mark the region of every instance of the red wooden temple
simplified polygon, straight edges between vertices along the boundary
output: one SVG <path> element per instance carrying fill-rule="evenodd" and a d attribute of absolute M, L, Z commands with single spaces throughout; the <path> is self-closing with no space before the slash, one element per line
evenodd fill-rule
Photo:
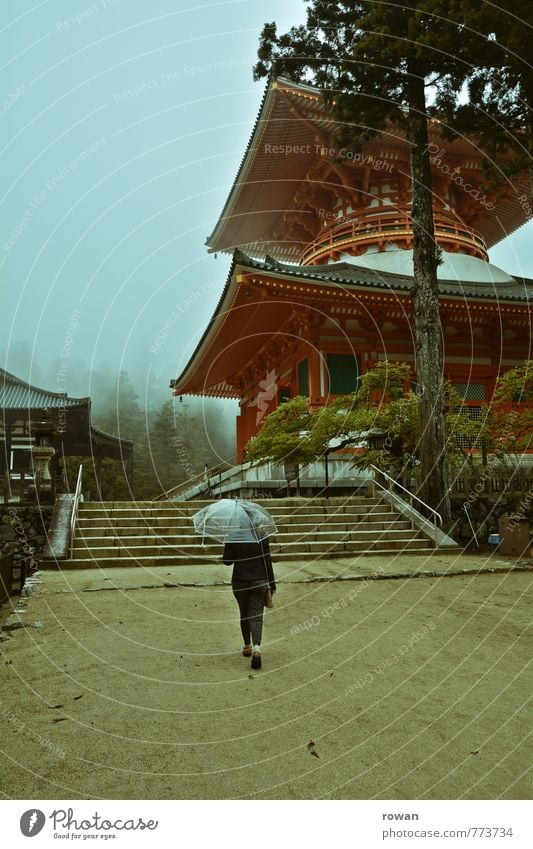
<path fill-rule="evenodd" d="M 340 148 L 334 141 L 335 122 L 315 88 L 278 79 L 269 84 L 245 155 L 223 211 L 207 244 L 211 252 L 232 252 L 233 262 L 221 299 L 197 347 L 180 376 L 171 383 L 175 396 L 188 394 L 239 399 L 237 459 L 242 460 L 246 442 L 257 433 L 263 417 L 289 396 L 306 395 L 313 406 L 327 404 L 332 397 L 355 390 L 357 378 L 380 360 L 415 362 L 412 317 L 412 254 L 411 185 L 408 146 L 400 129 L 389 127 L 361 149 Z M 533 280 L 513 277 L 488 262 L 487 250 L 526 221 L 531 187 L 527 174 L 495 191 L 483 191 L 482 153 L 469 139 L 444 140 L 437 120 L 430 127 L 436 239 L 443 252 L 438 276 L 445 351 L 445 376 L 453 382 L 475 417 L 481 401 L 490 399 L 498 375 L 531 356 L 530 300 L 533 295 Z"/>

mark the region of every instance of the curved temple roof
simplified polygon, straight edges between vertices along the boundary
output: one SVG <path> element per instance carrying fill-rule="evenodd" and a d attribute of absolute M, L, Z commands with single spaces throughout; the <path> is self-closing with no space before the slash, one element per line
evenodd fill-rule
<path fill-rule="evenodd" d="M 359 152 L 335 148 L 334 139 L 336 122 L 323 103 L 319 90 L 309 85 L 298 84 L 279 78 L 268 83 L 250 140 L 222 213 L 206 243 L 210 251 L 230 252 L 241 249 L 254 256 L 271 255 L 280 260 L 298 262 L 304 249 L 320 231 L 321 222 L 316 213 L 316 189 L 321 185 L 331 192 L 356 192 L 365 167 L 372 163 L 373 174 L 379 161 L 382 174 L 388 169 L 397 177 L 411 181 L 407 143 L 399 129 L 387 128 Z M 465 222 L 483 236 L 489 248 L 527 221 L 523 197 L 530 192 L 529 176 L 525 175 L 491 194 L 492 203 L 472 202 L 463 188 L 459 190 Z M 483 155 L 474 143 L 463 137 L 452 142 L 442 139 L 437 119 L 431 119 L 429 131 L 434 158 L 433 171 L 435 177 L 454 180 L 479 188 L 484 180 L 481 166 Z M 298 228 L 290 230 L 296 218 L 299 222 Z"/>
<path fill-rule="evenodd" d="M 54 392 L 38 388 L 0 368 L 0 409 L 4 410 L 9 409 L 14 410 L 19 409 L 23 410 L 34 409 L 57 409 L 89 407 L 91 402 L 89 397 L 77 398 L 68 397 L 66 393 Z"/>
<path fill-rule="evenodd" d="M 76 447 L 76 452 L 90 454 L 97 450 L 103 455 L 119 459 L 131 453 L 134 444 L 132 440 L 106 433 L 90 423 L 91 397 L 73 398 L 62 392 L 55 392 L 39 388 L 0 368 L 0 410 L 5 421 L 8 411 L 13 415 L 18 413 L 30 419 L 34 416 L 49 412 L 55 420 L 68 410 L 68 415 L 75 414 L 77 426 L 68 428 L 68 432 L 60 438 L 64 441 Z"/>
<path fill-rule="evenodd" d="M 279 333 L 281 325 L 287 317 L 287 298 L 297 307 L 304 307 L 311 302 L 339 298 L 345 303 L 357 306 L 359 301 L 387 297 L 398 304 L 405 301 L 405 311 L 412 308 L 411 293 L 414 279 L 406 275 L 388 273 L 346 262 L 317 266 L 298 266 L 282 263 L 270 257 L 262 261 L 251 258 L 236 250 L 224 290 L 207 328 L 179 377 L 171 382 L 174 395 L 187 394 L 233 398 L 240 398 L 239 389 L 230 382 L 237 361 L 243 368 L 270 337 Z M 533 280 L 512 277 L 508 280 L 494 283 L 450 280 L 438 281 L 441 303 L 462 308 L 465 302 L 499 310 L 528 314 L 533 296 Z M 266 287 L 271 296 L 264 298 L 253 297 L 248 290 L 250 276 L 261 286 Z"/>

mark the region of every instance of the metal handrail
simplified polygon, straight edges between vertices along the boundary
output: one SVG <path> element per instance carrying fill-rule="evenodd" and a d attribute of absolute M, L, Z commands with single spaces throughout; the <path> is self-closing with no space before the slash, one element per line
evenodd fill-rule
<path fill-rule="evenodd" d="M 177 494 L 205 481 L 207 476 L 208 479 L 222 473 L 232 467 L 226 463 L 222 463 L 209 469 L 203 471 L 181 482 L 174 487 L 168 490 L 166 490 L 154 497 L 153 501 L 158 501 L 164 499 L 168 499 Z"/>
<path fill-rule="evenodd" d="M 464 511 L 467 518 L 477 547 L 479 548 L 479 544 L 477 536 L 470 517 L 469 511 L 468 502 L 464 502 L 463 507 Z"/>
<path fill-rule="evenodd" d="M 77 480 L 70 522 L 70 560 L 73 556 L 74 538 L 74 531 L 77 519 L 79 505 L 82 494 L 81 492 L 82 484 L 82 480 L 83 466 L 80 464 L 78 472 Z"/>
<path fill-rule="evenodd" d="M 443 522 L 441 514 L 436 511 L 421 499 L 412 493 L 402 485 L 385 472 L 373 464 L 370 464 L 370 468 L 382 475 L 388 480 L 408 494 L 410 498 L 414 499 L 437 518 L 438 524 L 442 527 Z M 373 478 L 375 482 L 383 489 L 386 488 Z"/>

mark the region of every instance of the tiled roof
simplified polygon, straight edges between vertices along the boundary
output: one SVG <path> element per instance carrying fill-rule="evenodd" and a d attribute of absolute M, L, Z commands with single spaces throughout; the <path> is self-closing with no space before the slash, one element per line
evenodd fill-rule
<path fill-rule="evenodd" d="M 410 293 L 413 287 L 413 277 L 382 272 L 345 262 L 314 266 L 305 266 L 283 263 L 267 256 L 264 261 L 253 259 L 239 251 L 235 251 L 234 256 L 235 262 L 258 270 L 325 283 L 366 286 L 398 292 L 403 291 Z M 513 278 L 508 282 L 490 283 L 484 282 L 438 281 L 440 296 L 465 296 L 471 298 L 481 299 L 529 302 L 533 300 L 533 280 L 525 278 Z"/>
<path fill-rule="evenodd" d="M 120 444 L 126 447 L 131 446 L 134 444 L 133 440 L 128 439 L 111 434 L 98 428 L 91 424 L 91 437 L 96 441 L 100 443 L 106 443 L 110 442 L 114 444 Z"/>
<path fill-rule="evenodd" d="M 53 392 L 35 387 L 0 368 L 0 409 L 56 409 L 90 407 L 90 398 L 69 398 L 66 393 Z"/>
<path fill-rule="evenodd" d="M 224 302 L 230 288 L 237 266 L 244 271 L 253 270 L 277 277 L 298 279 L 324 285 L 354 288 L 354 292 L 362 287 L 366 287 L 370 290 L 383 290 L 394 293 L 410 295 L 413 287 L 413 277 L 382 272 L 345 262 L 316 266 L 303 266 L 284 263 L 267 256 L 264 261 L 251 258 L 237 249 L 233 254 L 233 259 L 225 286 L 218 303 L 206 328 L 187 364 L 178 377 L 170 381 L 170 385 L 178 395 L 187 374 L 207 342 L 208 336 L 223 308 Z M 451 297 L 484 300 L 497 305 L 501 302 L 514 302 L 526 308 L 533 300 L 533 280 L 525 278 L 511 278 L 510 280 L 498 283 L 447 281 L 439 281 L 439 292 L 441 297 Z M 219 397 L 239 397 L 230 387 L 220 388 Z"/>
<path fill-rule="evenodd" d="M 248 144 L 220 216 L 206 242 L 210 252 L 231 252 L 238 247 L 257 257 L 269 252 L 284 262 L 297 262 L 312 240 L 320 234 L 323 222 L 315 209 L 310 185 L 322 179 L 316 170 L 324 158 L 321 145 L 336 147 L 338 123 L 334 113 L 324 102 L 320 88 L 279 77 L 268 80 Z M 531 179 L 525 170 L 511 181 L 508 177 L 498 189 L 497 215 L 492 204 L 481 201 L 466 212 L 465 224 L 482 236 L 488 247 L 492 247 L 526 222 L 527 216 L 520 198 L 531 191 Z M 428 127 L 431 141 L 443 146 L 453 162 L 462 163 L 479 185 L 482 154 L 472 140 L 465 137 L 445 141 L 438 119 L 431 119 Z M 382 142 L 386 137 L 387 156 L 398 157 L 406 176 L 409 172 L 407 141 L 403 130 L 389 126 L 384 137 L 380 134 L 365 144 L 370 156 L 382 160 Z M 343 191 L 341 175 L 335 172 L 327 176 L 328 188 Z M 305 211 L 306 229 L 291 226 L 295 215 L 298 222 Z M 347 182 L 352 186 L 353 175 L 346 171 Z M 301 200 L 310 193 L 307 205 Z M 347 166 L 341 163 L 338 167 L 343 171 Z M 497 192 L 491 189 L 490 197 Z"/>

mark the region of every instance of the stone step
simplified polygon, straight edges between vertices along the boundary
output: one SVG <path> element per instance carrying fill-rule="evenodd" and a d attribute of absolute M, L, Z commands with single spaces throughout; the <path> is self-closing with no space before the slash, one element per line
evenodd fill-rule
<path fill-rule="evenodd" d="M 102 537 L 112 537 L 157 536 L 163 539 L 177 536 L 181 537 L 188 536 L 198 537 L 191 523 L 185 526 L 174 525 L 148 526 L 142 522 L 135 525 L 118 525 L 86 527 L 78 528 L 78 538 L 91 539 Z M 296 523 L 282 525 L 278 524 L 278 534 L 271 539 L 278 539 L 282 535 L 289 533 L 296 534 L 330 531 L 338 534 L 348 531 L 360 531 L 369 530 L 373 532 L 391 529 L 405 530 L 411 528 L 409 521 L 395 517 L 379 521 L 337 522 L 333 523 L 325 522 Z"/>
<path fill-rule="evenodd" d="M 303 555 L 313 551 L 326 552 L 341 550 L 357 551 L 363 549 L 409 543 L 421 542 L 425 546 L 428 541 L 409 532 L 384 532 L 377 538 L 373 536 L 348 536 L 341 539 L 336 538 L 330 539 L 319 536 L 312 538 L 306 537 L 302 539 L 288 540 L 281 543 L 272 543 L 270 547 L 273 556 L 280 555 L 284 557 L 286 552 L 293 551 Z M 199 542 L 168 545 L 146 545 L 128 544 L 120 539 L 115 545 L 93 546 L 76 545 L 73 551 L 73 559 L 90 557 L 96 559 L 120 556 L 142 557 L 159 556 L 164 553 L 189 555 L 216 554 L 221 553 L 221 546 L 215 544 L 203 547 Z"/>
<path fill-rule="evenodd" d="M 346 509 L 336 512 L 313 511 L 272 515 L 277 525 L 298 522 L 335 522 L 356 521 L 362 517 L 389 516 L 396 515 L 388 505 L 379 504 L 366 509 L 360 508 Z M 142 523 L 155 525 L 168 524 L 179 526 L 193 525 L 192 517 L 173 513 L 151 514 L 140 514 L 133 512 L 125 515 L 111 514 L 100 514 L 95 516 L 88 514 L 80 514 L 77 519 L 77 524 L 81 527 L 95 527 L 107 525 L 131 524 Z"/>
<path fill-rule="evenodd" d="M 217 502 L 217 499 L 205 500 L 189 501 L 108 501 L 85 501 L 80 504 L 80 509 L 90 509 L 131 508 L 182 507 L 196 511 L 204 507 Z M 351 503 L 366 503 L 371 500 L 379 500 L 379 497 L 360 495 L 355 495 L 347 497 L 339 496 L 308 498 L 298 497 L 263 499 L 253 499 L 253 503 L 258 504 L 266 509 L 277 506 L 295 508 L 312 504 L 322 504 L 331 505 Z"/>
<path fill-rule="evenodd" d="M 316 541 L 348 539 L 387 539 L 391 534 L 401 539 L 417 536 L 417 532 L 410 527 L 404 528 L 391 527 L 378 531 L 373 528 L 349 528 L 344 531 L 330 530 L 315 530 L 311 532 L 277 534 L 271 540 L 271 545 L 281 545 L 286 542 L 293 542 L 300 540 L 307 542 L 312 540 Z M 158 536 L 147 534 L 135 534 L 129 535 L 116 534 L 112 536 L 90 537 L 80 536 L 76 538 L 74 548 L 105 548 L 118 545 L 175 545 L 179 547 L 202 544 L 202 538 L 195 534 Z M 205 548 L 222 548 L 222 543 L 206 537 L 204 542 Z"/>
<path fill-rule="evenodd" d="M 434 544 L 380 497 L 355 496 L 349 499 L 341 497 L 313 499 L 300 498 L 255 500 L 270 512 L 278 527 L 278 534 L 271 538 L 270 548 L 276 562 L 356 556 L 367 554 L 397 554 L 403 551 L 418 553 L 435 551 Z M 194 502 L 87 502 L 80 506 L 73 555 L 64 568 L 86 566 L 169 565 L 212 564 L 215 558 L 221 558 L 222 544 L 208 538 L 203 541 L 195 532 L 192 517 L 199 509 L 214 501 Z"/>
<path fill-rule="evenodd" d="M 94 507 L 82 504 L 79 509 L 79 515 L 86 516 L 111 515 L 115 516 L 142 515 L 164 515 L 173 514 L 191 516 L 198 512 L 198 508 L 185 504 L 180 503 L 175 505 L 169 504 L 165 505 L 153 504 L 149 506 L 128 506 L 120 505 L 107 507 L 100 505 Z M 323 513 L 349 512 L 353 509 L 365 510 L 383 503 L 379 498 L 373 499 L 369 498 L 359 502 L 345 501 L 338 504 L 327 502 L 322 504 L 308 503 L 294 506 L 283 504 L 272 506 L 268 504 L 268 512 L 272 515 L 295 514 L 312 512 Z"/>
<path fill-rule="evenodd" d="M 80 568 L 90 568 L 137 567 L 150 568 L 158 566 L 178 566 L 213 565 L 213 561 L 201 557 L 188 554 L 184 555 L 175 555 L 161 554 L 153 557 L 141 557 L 121 556 L 92 558 L 87 556 L 79 559 L 62 561 L 60 565 L 61 569 Z M 368 555 L 396 556 L 400 553 L 408 553 L 414 556 L 432 554 L 436 549 L 423 540 L 414 540 L 409 542 L 388 543 L 382 547 L 378 545 L 361 549 L 327 551 L 327 559 L 337 559 Z M 314 555 L 313 551 L 304 554 L 284 550 L 280 556 L 279 561 L 288 562 L 307 560 Z"/>
<path fill-rule="evenodd" d="M 334 522 L 318 520 L 310 521 L 279 522 L 277 525 L 278 533 L 294 533 L 299 530 L 303 532 L 312 531 L 318 528 L 324 530 L 328 528 L 335 530 L 342 528 L 379 528 L 384 525 L 390 527 L 397 527 L 401 524 L 411 527 L 411 523 L 407 520 L 390 513 L 381 513 L 369 518 L 359 519 L 350 521 L 348 516 L 342 521 Z M 138 533 L 153 533 L 181 535 L 196 534 L 193 524 L 189 522 L 185 524 L 173 523 L 146 523 L 142 522 L 130 523 L 113 522 L 112 524 L 88 525 L 77 525 L 77 534 L 88 536 L 104 536 L 108 534 L 125 533 L 130 535 Z"/>

